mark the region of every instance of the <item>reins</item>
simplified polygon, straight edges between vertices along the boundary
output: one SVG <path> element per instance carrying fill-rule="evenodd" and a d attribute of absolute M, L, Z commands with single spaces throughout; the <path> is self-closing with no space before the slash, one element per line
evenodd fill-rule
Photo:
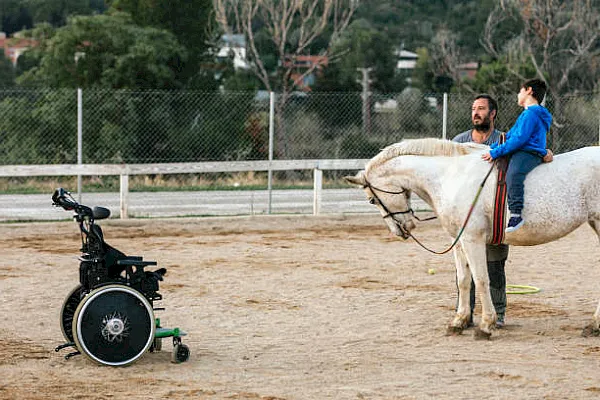
<path fill-rule="evenodd" d="M 463 233 L 469 221 L 475 206 L 480 196 L 484 186 L 495 165 L 495 161 L 491 166 L 480 185 L 463 224 L 457 236 L 452 244 L 446 249 L 442 251 L 436 251 L 431 249 L 424 245 L 408 230 L 399 225 L 400 229 L 409 237 L 410 237 L 420 246 L 424 249 L 434 254 L 441 255 L 445 254 L 455 247 Z M 436 216 L 423 219 L 421 219 L 416 216 L 411 208 L 405 211 L 395 212 L 390 212 L 383 202 L 379 198 L 376 194 L 375 191 L 391 194 L 402 194 L 407 190 L 405 189 L 396 192 L 384 190 L 373 186 L 367 181 L 365 187 L 369 187 L 373 193 L 374 196 L 387 214 L 382 218 L 392 217 L 396 223 L 400 222 L 393 217 L 398 214 L 404 214 L 409 213 L 420 222 L 427 221 L 437 218 Z"/>

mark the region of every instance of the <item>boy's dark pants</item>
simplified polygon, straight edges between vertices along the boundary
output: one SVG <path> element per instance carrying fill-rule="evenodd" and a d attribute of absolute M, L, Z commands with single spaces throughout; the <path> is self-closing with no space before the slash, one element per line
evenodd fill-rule
<path fill-rule="evenodd" d="M 508 208 L 512 214 L 521 214 L 523 208 L 524 188 L 524 182 L 527 174 L 538 165 L 542 163 L 542 157 L 539 155 L 524 151 L 517 151 L 511 155 L 506 178 L 508 193 Z"/>

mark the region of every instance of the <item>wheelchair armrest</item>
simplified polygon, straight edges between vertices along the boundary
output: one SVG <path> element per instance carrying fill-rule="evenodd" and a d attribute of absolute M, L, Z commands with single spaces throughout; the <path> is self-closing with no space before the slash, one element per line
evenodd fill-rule
<path fill-rule="evenodd" d="M 142 261 L 142 257 L 137 257 L 133 258 L 134 257 L 130 258 L 117 260 L 117 265 L 134 266 L 146 266 L 157 265 L 157 261 Z"/>

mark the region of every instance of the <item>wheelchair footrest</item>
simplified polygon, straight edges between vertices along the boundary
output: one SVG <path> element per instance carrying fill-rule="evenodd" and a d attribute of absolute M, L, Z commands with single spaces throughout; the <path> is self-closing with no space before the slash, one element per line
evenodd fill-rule
<path fill-rule="evenodd" d="M 155 338 L 176 337 L 185 336 L 188 334 L 178 328 L 165 328 L 159 327 L 161 328 L 156 328 L 155 333 Z"/>

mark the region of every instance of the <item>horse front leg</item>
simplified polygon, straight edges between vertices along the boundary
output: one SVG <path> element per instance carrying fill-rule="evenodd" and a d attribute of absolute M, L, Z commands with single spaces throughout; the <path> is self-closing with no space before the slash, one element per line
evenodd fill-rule
<path fill-rule="evenodd" d="M 460 335 L 464 329 L 468 327 L 468 324 L 471 317 L 470 304 L 469 298 L 471 287 L 471 275 L 466 256 L 460 244 L 457 244 L 453 250 L 456 270 L 456 282 L 458 290 L 458 304 L 456 310 L 456 314 L 453 320 L 447 329 L 446 335 Z"/>
<path fill-rule="evenodd" d="M 495 326 L 497 316 L 491 299 L 489 278 L 488 274 L 487 265 L 486 249 L 485 242 L 474 242 L 465 240 L 462 244 L 475 283 L 476 291 L 479 296 L 482 308 L 482 315 L 480 324 L 474 334 L 476 339 L 490 339 L 492 330 Z"/>
<path fill-rule="evenodd" d="M 593 321 L 583 329 L 582 334 L 583 337 L 598 336 L 600 336 L 600 301 L 593 316 Z"/>

